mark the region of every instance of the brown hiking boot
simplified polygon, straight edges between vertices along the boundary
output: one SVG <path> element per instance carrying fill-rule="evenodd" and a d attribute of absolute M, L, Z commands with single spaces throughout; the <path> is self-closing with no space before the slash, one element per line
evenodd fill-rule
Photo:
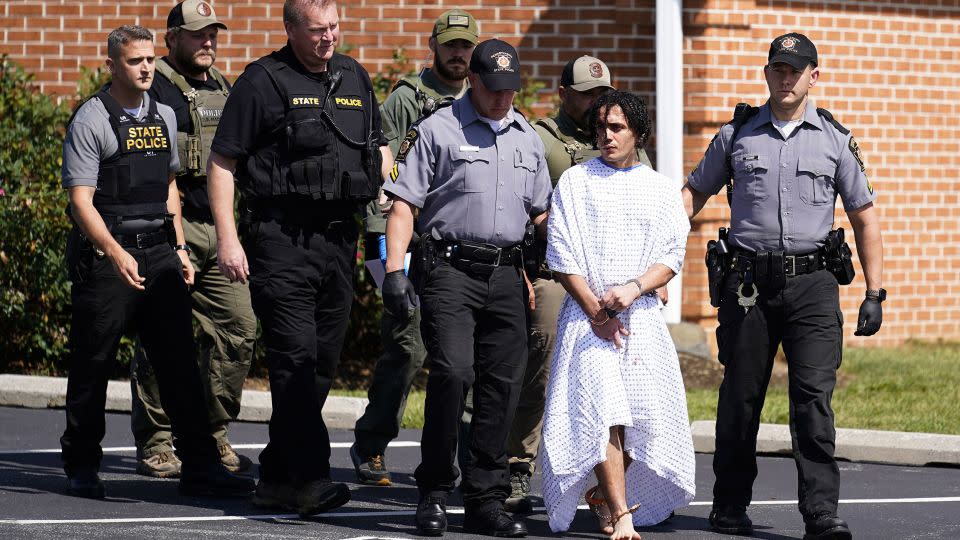
<path fill-rule="evenodd" d="M 234 473 L 245 471 L 252 466 L 252 459 L 237 453 L 235 451 L 229 443 L 225 443 L 218 446 L 220 456 L 220 460 L 223 465 L 229 472 Z"/>
<path fill-rule="evenodd" d="M 136 470 L 136 474 L 158 478 L 178 478 L 181 473 L 181 462 L 175 455 L 171 449 L 145 458 L 138 459 Z"/>

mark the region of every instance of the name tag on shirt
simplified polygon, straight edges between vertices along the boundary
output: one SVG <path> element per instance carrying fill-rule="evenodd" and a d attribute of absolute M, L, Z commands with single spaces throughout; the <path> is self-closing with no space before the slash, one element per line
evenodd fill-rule
<path fill-rule="evenodd" d="M 479 152 L 480 150 L 481 149 L 477 146 L 467 145 L 461 145 L 458 149 L 462 152 Z"/>

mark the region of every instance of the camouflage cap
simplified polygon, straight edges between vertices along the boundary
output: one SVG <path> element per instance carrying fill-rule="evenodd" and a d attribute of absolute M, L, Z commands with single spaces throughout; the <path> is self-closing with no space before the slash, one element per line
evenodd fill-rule
<path fill-rule="evenodd" d="M 567 63 L 561 75 L 560 86 L 581 92 L 600 87 L 605 87 L 613 89 L 610 72 L 606 64 L 597 58 L 584 55 Z"/>
<path fill-rule="evenodd" d="M 169 13 L 167 20 L 167 28 L 181 28 L 185 30 L 192 31 L 200 30 L 208 26 L 213 25 L 225 30 L 227 26 L 218 20 L 212 6 L 204 0 L 187 0 L 174 6 Z"/>
<path fill-rule="evenodd" d="M 438 43 L 442 44 L 457 39 L 463 39 L 475 45 L 478 41 L 478 26 L 474 17 L 469 13 L 461 9 L 452 9 L 443 13 L 435 22 L 431 36 L 436 38 Z"/>

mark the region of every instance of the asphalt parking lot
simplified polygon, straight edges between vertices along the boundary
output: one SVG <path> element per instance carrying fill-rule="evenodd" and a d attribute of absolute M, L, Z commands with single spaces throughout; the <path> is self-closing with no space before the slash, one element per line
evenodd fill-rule
<path fill-rule="evenodd" d="M 268 514 L 246 500 L 181 498 L 175 480 L 156 480 L 134 475 L 135 461 L 128 414 L 108 414 L 102 475 L 107 485 L 107 500 L 95 501 L 72 498 L 64 494 L 65 478 L 60 467 L 58 440 L 65 422 L 62 410 L 0 408 L 0 538 L 219 538 L 302 538 L 370 540 L 412 537 L 416 490 L 411 474 L 419 460 L 419 431 L 404 431 L 387 453 L 388 466 L 394 473 L 394 485 L 388 488 L 357 486 L 348 454 L 353 432 L 342 430 L 333 431 L 333 479 L 351 483 L 353 501 L 332 513 L 302 521 L 293 514 Z M 845 462 L 841 463 L 842 481 L 840 516 L 848 520 L 856 538 L 960 538 L 960 467 L 909 467 Z M 802 521 L 796 510 L 796 469 L 791 459 L 763 456 L 749 514 L 755 523 L 757 538 L 778 539 L 802 537 Z M 697 499 L 664 525 L 640 531 L 645 539 L 675 538 L 706 539 L 723 537 L 706 529 L 713 478 L 709 454 L 697 454 Z M 238 423 L 232 427 L 231 439 L 241 452 L 254 459 L 268 438 L 266 424 Z M 591 513 L 582 509 L 565 538 L 599 538 Z M 557 538 L 549 529 L 542 509 L 526 519 L 531 538 Z M 451 524 L 447 538 L 481 538 L 461 533 L 462 511 L 458 495 L 451 498 Z M 533 492 L 539 491 L 540 477 L 534 477 Z M 310 459 L 309 449 L 304 451 L 304 459 Z"/>

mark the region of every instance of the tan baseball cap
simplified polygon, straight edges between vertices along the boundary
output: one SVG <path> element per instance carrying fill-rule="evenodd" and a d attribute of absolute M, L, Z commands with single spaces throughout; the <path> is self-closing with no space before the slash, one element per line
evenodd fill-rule
<path fill-rule="evenodd" d="M 200 30 L 210 25 L 214 25 L 222 29 L 226 30 L 227 26 L 218 20 L 212 6 L 207 2 L 203 0 L 186 0 L 172 8 L 167 19 L 167 28 L 181 28 L 185 30 L 192 31 Z"/>
<path fill-rule="evenodd" d="M 463 39 L 475 44 L 478 42 L 478 26 L 476 21 L 470 13 L 461 9 L 452 9 L 443 13 L 436 21 L 431 35 L 436 38 L 438 43 L 442 44 L 457 39 Z"/>
<path fill-rule="evenodd" d="M 561 76 L 560 85 L 578 91 L 585 91 L 600 87 L 614 88 L 611 83 L 610 72 L 606 64 L 597 58 L 585 55 L 566 63 Z"/>

